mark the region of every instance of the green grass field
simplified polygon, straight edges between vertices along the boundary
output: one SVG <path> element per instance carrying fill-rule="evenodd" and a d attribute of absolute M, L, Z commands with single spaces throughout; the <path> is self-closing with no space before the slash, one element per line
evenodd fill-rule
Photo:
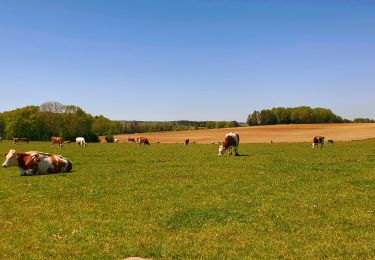
<path fill-rule="evenodd" d="M 14 146 L 19 151 L 37 150 L 61 154 L 72 160 L 74 173 L 25 177 L 20 175 L 18 168 L 0 169 L 0 258 L 39 259 L 47 258 L 120 259 L 130 256 L 138 256 L 152 258 L 213 259 L 276 258 L 375 258 L 375 140 L 351 142 L 339 142 L 322 149 L 311 150 L 311 144 L 241 144 L 239 150 L 241 157 L 217 157 L 217 145 L 195 145 L 153 144 L 149 147 L 140 147 L 134 144 L 90 144 L 86 149 L 67 144 L 62 151 L 49 148 L 49 143 L 35 142 L 15 146 L 8 142 L 0 143 L 0 152 L 4 153 Z"/>

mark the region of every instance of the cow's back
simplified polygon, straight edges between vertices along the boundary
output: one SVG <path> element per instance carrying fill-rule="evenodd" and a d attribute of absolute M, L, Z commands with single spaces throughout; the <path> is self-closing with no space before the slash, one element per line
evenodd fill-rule
<path fill-rule="evenodd" d="M 223 144 L 224 148 L 227 148 L 233 146 L 238 146 L 239 142 L 239 134 L 237 133 L 236 133 L 233 132 L 229 133 L 225 135 L 225 139 Z"/>
<path fill-rule="evenodd" d="M 38 173 L 53 173 L 70 172 L 72 169 L 72 163 L 68 159 L 63 157 L 60 155 L 56 155 L 44 153 L 38 154 L 39 157 L 38 162 Z"/>

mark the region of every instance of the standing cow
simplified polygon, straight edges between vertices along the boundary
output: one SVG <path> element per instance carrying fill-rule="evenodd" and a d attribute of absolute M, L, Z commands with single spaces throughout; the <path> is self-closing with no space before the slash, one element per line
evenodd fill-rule
<path fill-rule="evenodd" d="M 189 143 L 190 142 L 189 138 L 188 138 L 184 140 L 184 144 L 186 147 Z"/>
<path fill-rule="evenodd" d="M 62 149 L 63 143 L 63 138 L 61 137 L 51 137 L 51 148 L 52 148 L 54 144 L 58 144 L 58 148 Z"/>
<path fill-rule="evenodd" d="M 322 149 L 324 145 L 324 138 L 326 137 L 322 136 L 316 136 L 313 138 L 312 149 L 313 149 L 320 146 Z"/>
<path fill-rule="evenodd" d="M 139 137 L 137 138 L 137 142 L 140 146 L 141 144 L 145 145 L 149 145 L 150 147 L 150 143 L 149 140 L 145 137 Z"/>
<path fill-rule="evenodd" d="M 236 156 L 240 155 L 238 153 L 239 138 L 239 134 L 234 132 L 230 132 L 225 135 L 225 138 L 223 144 L 219 146 L 219 154 L 217 155 L 221 156 L 224 155 L 225 151 L 228 150 L 228 155 L 231 155 L 232 153 L 232 148 L 234 148 L 235 152 L 235 156 Z"/>
<path fill-rule="evenodd" d="M 66 173 L 72 171 L 72 162 L 66 158 L 65 158 L 60 155 L 55 155 L 36 151 L 32 151 L 21 153 L 17 152 L 14 150 L 10 150 L 5 156 L 5 161 L 1 166 L 5 168 L 13 167 L 17 166 L 20 170 L 21 175 L 30 175 L 52 173 Z"/>
<path fill-rule="evenodd" d="M 136 141 L 134 138 L 130 137 L 128 137 L 127 141 L 128 139 L 128 143 L 129 142 L 135 143 Z"/>
<path fill-rule="evenodd" d="M 80 146 L 81 147 L 86 147 L 87 146 L 85 140 L 85 138 L 83 137 L 77 137 L 76 140 L 76 144 Z"/>

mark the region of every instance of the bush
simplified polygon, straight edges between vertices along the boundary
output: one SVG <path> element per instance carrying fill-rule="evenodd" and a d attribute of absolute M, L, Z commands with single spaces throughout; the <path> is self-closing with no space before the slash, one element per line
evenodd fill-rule
<path fill-rule="evenodd" d="M 114 142 L 114 138 L 113 135 L 109 134 L 105 136 L 105 137 L 107 141 L 107 143 L 113 143 Z"/>

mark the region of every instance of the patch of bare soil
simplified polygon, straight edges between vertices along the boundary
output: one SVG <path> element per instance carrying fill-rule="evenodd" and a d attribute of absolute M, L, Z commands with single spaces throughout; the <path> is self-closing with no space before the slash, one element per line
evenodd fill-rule
<path fill-rule="evenodd" d="M 375 124 L 365 123 L 359 124 L 311 124 L 289 125 L 258 126 L 248 127 L 229 128 L 219 129 L 196 130 L 169 132 L 162 132 L 135 134 L 117 135 L 114 137 L 119 139 L 119 142 L 127 142 L 127 138 L 131 137 L 135 138 L 139 136 L 147 137 L 151 143 L 159 142 L 162 143 L 183 143 L 186 138 L 190 138 L 190 142 L 203 143 L 216 143 L 223 140 L 226 133 L 233 131 L 239 133 L 241 143 L 269 143 L 271 140 L 276 143 L 281 142 L 311 142 L 314 136 L 321 135 L 325 136 L 326 140 L 331 138 L 335 141 L 344 141 L 359 140 L 375 138 Z"/>

